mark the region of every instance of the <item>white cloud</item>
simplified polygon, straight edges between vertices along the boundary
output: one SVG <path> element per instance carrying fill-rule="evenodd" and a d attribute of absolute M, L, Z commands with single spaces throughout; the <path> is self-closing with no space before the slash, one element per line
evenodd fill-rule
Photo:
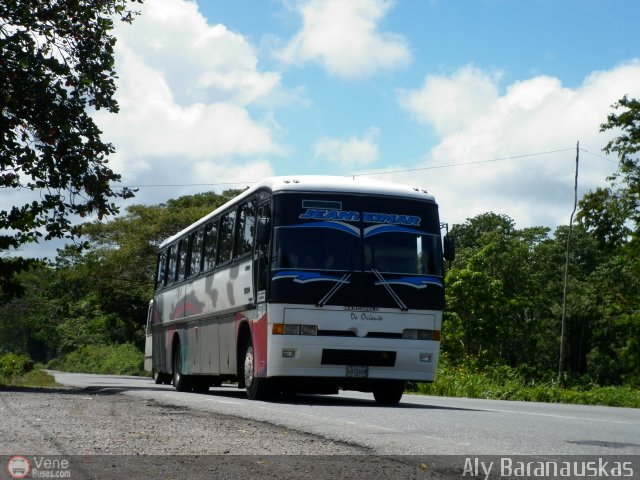
<path fill-rule="evenodd" d="M 378 147 L 375 141 L 380 129 L 372 127 L 361 137 L 352 136 L 344 140 L 327 137 L 322 138 L 315 143 L 313 148 L 314 152 L 314 158 L 326 160 L 332 163 L 339 164 L 342 168 L 357 167 L 365 166 L 376 161 L 379 154 Z"/>
<path fill-rule="evenodd" d="M 460 69 L 450 77 L 431 75 L 427 76 L 421 89 L 410 91 L 402 90 L 398 92 L 401 104 L 408 111 L 421 123 L 428 123 L 434 126 L 437 132 L 442 135 L 459 130 L 467 124 L 472 123 L 489 106 L 498 98 L 498 91 L 496 82 L 500 77 L 500 73 L 488 74 L 473 66 L 467 66 Z"/>
<path fill-rule="evenodd" d="M 389 0 L 309 0 L 298 4 L 298 10 L 302 18 L 303 24 L 301 29 L 286 46 L 277 53 L 278 58 L 285 63 L 317 62 L 331 74 L 342 78 L 351 79 L 366 78 L 381 70 L 389 70 L 406 65 L 411 61 L 411 55 L 407 43 L 403 37 L 395 33 L 379 31 L 378 24 L 393 6 L 393 2 Z"/>
<path fill-rule="evenodd" d="M 133 51 L 144 60 L 149 67 L 161 73 L 174 92 L 176 101 L 182 104 L 197 101 L 208 103 L 216 101 L 230 102 L 246 105 L 267 95 L 280 84 L 280 75 L 274 72 L 259 72 L 256 53 L 250 43 L 241 35 L 228 30 L 223 24 L 209 25 L 194 2 L 183 0 L 149 0 L 140 7 L 141 12 L 132 25 L 119 25 L 117 30 L 119 46 Z"/>
<path fill-rule="evenodd" d="M 116 97 L 121 108 L 117 116 L 97 111 L 95 117 L 106 138 L 113 143 L 117 152 L 110 161 L 113 169 L 123 174 L 123 184 L 195 184 L 258 180 L 273 173 L 265 157 L 280 154 L 284 149 L 277 143 L 278 127 L 269 113 L 258 119 L 249 109 L 253 103 L 269 103 L 270 96 L 282 94 L 279 73 L 260 71 L 253 47 L 242 35 L 229 31 L 224 25 L 209 25 L 194 2 L 181 0 L 148 0 L 141 7 L 142 13 L 132 24 L 117 26 L 116 65 L 119 77 Z M 179 195 L 201 191 L 208 187 L 200 186 L 195 189 L 164 191 L 160 189 L 141 189 L 134 201 L 155 202 Z"/>
<path fill-rule="evenodd" d="M 432 169 L 389 175 L 397 180 L 420 184 L 436 194 L 443 211 L 443 220 L 458 223 L 477 214 L 489 211 L 506 214 L 514 218 L 519 226 L 540 225 L 554 226 L 568 223 L 573 201 L 573 188 L 576 141 L 584 149 L 602 156 L 601 149 L 611 136 L 599 133 L 599 125 L 604 122 L 614 102 L 626 94 L 635 97 L 640 96 L 640 62 L 633 61 L 608 71 L 593 72 L 578 88 L 567 88 L 556 78 L 540 76 L 509 85 L 503 93 L 499 94 L 498 77 L 473 67 L 464 67 L 450 76 L 428 76 L 420 89 L 399 92 L 398 101 L 409 114 L 420 122 L 431 125 L 441 137 L 439 143 L 427 153 L 425 162 L 420 167 L 459 164 L 546 152 L 567 148 L 568 151 L 441 169 Z M 606 182 L 606 178 L 616 167 L 616 163 L 582 152 L 579 174 L 579 186 L 582 193 Z"/>

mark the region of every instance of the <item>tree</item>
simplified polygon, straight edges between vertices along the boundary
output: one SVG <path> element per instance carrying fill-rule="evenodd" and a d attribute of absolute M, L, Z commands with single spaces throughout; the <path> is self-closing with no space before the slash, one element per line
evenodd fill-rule
<path fill-rule="evenodd" d="M 541 279 L 538 273 L 547 260 L 538 254 L 539 246 L 548 241 L 548 229 L 540 227 L 517 230 L 513 221 L 507 216 L 489 212 L 467 220 L 464 224 L 454 226 L 451 231 L 459 248 L 459 254 L 447 275 L 447 302 L 451 324 L 445 326 L 447 335 L 452 335 L 458 343 L 443 345 L 443 350 L 482 356 L 487 362 L 505 362 L 513 366 L 526 362 L 533 364 L 544 340 L 542 330 L 548 328 L 550 306 L 544 289 L 552 278 Z"/>
<path fill-rule="evenodd" d="M 609 141 L 603 150 L 606 154 L 617 153 L 619 160 L 618 171 L 609 178 L 612 185 L 608 188 L 600 188 L 587 194 L 581 202 L 581 211 L 578 217 L 583 224 L 598 235 L 603 243 L 613 247 L 625 244 L 629 235 L 633 243 L 637 243 L 640 238 L 640 159 L 637 155 L 640 151 L 640 101 L 625 96 L 611 107 L 622 112 L 609 114 L 606 122 L 601 125 L 601 132 L 612 130 L 621 133 L 616 137 Z"/>
<path fill-rule="evenodd" d="M 80 230 L 90 247 L 82 252 L 71 246 L 60 252 L 57 262 L 55 278 L 48 289 L 52 298 L 64 298 L 66 307 L 63 316 L 65 320 L 61 334 L 61 347 L 73 349 L 89 339 L 101 338 L 104 343 L 118 343 L 141 340 L 149 301 L 152 297 L 155 277 L 158 248 L 161 242 L 206 215 L 242 192 L 242 190 L 227 190 L 220 195 L 210 192 L 170 200 L 165 203 L 151 206 L 133 205 L 127 208 L 126 215 L 120 216 L 108 222 L 91 222 L 81 225 Z M 84 333 L 75 337 L 68 334 L 75 331 Z M 109 332 L 107 337 L 100 332 Z"/>
<path fill-rule="evenodd" d="M 615 383 L 622 382 L 636 386 L 640 384 L 640 309 L 640 227 L 640 110 L 640 100 L 624 97 L 611 107 L 616 111 L 608 115 L 606 122 L 601 125 L 601 132 L 613 131 L 618 135 L 608 142 L 603 151 L 608 154 L 614 153 L 618 155 L 619 162 L 617 172 L 609 178 L 610 186 L 589 192 L 580 203 L 579 220 L 587 230 L 595 235 L 606 258 L 592 275 L 590 297 L 593 301 L 598 320 L 593 324 L 594 347 L 587 356 L 588 371 L 597 383 Z"/>
<path fill-rule="evenodd" d="M 26 354 L 41 362 L 85 346 L 133 342 L 141 347 L 148 304 L 153 292 L 158 244 L 239 194 L 242 190 L 227 190 L 220 195 L 210 192 L 170 200 L 163 204 L 149 206 L 133 205 L 127 208 L 126 214 L 106 222 L 90 222 L 80 225 L 79 230 L 88 243 L 88 248 L 82 250 L 70 245 L 60 251 L 55 264 L 39 263 L 34 269 L 18 274 L 26 289 L 25 295 L 0 304 L 0 352 L 7 351 Z"/>
<path fill-rule="evenodd" d="M 118 209 L 113 200 L 133 196 L 130 190 L 111 186 L 121 178 L 108 167 L 107 156 L 115 151 L 113 146 L 101 140 L 101 134 L 91 117 L 91 110 L 103 108 L 115 114 L 119 109 L 114 97 L 115 87 L 113 17 L 130 23 L 135 13 L 127 8 L 129 2 L 141 3 L 141 0 L 3 0 L 0 4 L 0 188 L 33 191 L 33 200 L 0 211 L 0 262 L 0 297 L 9 298 L 19 292 L 14 273 L 26 269 L 32 262 L 5 254 L 29 242 L 76 236 L 75 216 L 84 217 L 95 214 L 99 218 L 117 213 Z"/>

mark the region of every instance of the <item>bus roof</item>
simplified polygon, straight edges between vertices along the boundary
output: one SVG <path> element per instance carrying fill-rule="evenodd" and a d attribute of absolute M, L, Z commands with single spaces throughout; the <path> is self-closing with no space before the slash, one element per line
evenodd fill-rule
<path fill-rule="evenodd" d="M 265 189 L 274 194 L 282 192 L 304 192 L 358 194 L 364 194 L 410 198 L 436 203 L 435 199 L 426 189 L 393 182 L 357 177 L 306 175 L 290 176 L 268 177 L 258 182 L 238 196 L 226 203 L 171 237 L 162 242 L 161 248 L 181 237 L 186 233 L 204 223 L 224 211 L 232 204 L 238 203 L 258 190 Z"/>

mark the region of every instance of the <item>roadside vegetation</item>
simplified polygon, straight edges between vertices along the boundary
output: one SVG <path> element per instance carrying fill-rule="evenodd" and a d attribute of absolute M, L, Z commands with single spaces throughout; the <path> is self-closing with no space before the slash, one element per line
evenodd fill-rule
<path fill-rule="evenodd" d="M 59 385 L 55 381 L 54 377 L 41 369 L 26 355 L 20 355 L 8 353 L 0 356 L 0 387 L 51 387 Z"/>
<path fill-rule="evenodd" d="M 560 338 L 568 226 L 518 228 L 509 216 L 492 212 L 483 213 L 451 227 L 457 247 L 457 258 L 446 267 L 447 305 L 442 330 L 442 359 L 435 384 L 409 386 L 413 391 L 434 395 L 640 407 L 640 161 L 637 157 L 640 135 L 640 102 L 622 98 L 601 128 L 623 133 L 605 148 L 606 153 L 619 155 L 619 168 L 607 186 L 585 194 L 580 203 L 569 251 L 569 271 L 563 370 L 559 372 Z M 0 291 L 0 352 L 23 358 L 10 364 L 23 373 L 1 373 L 3 379 L 29 376 L 27 360 L 63 370 L 122 374 L 141 374 L 146 310 L 152 294 L 157 248 L 160 242 L 240 193 L 232 190 L 217 194 L 212 192 L 170 200 L 157 206 L 131 205 L 124 215 L 109 221 L 95 221 L 76 226 L 85 247 L 67 246 L 53 262 L 39 262 L 14 278 L 23 288 L 20 296 Z"/>
<path fill-rule="evenodd" d="M 48 369 L 72 372 L 78 372 L 102 374 L 150 376 L 143 368 L 144 357 L 140 349 L 130 343 L 115 345 L 93 346 L 86 345 L 66 354 L 60 358 L 52 360 L 48 365 Z"/>
<path fill-rule="evenodd" d="M 516 368 L 505 365 L 480 368 L 475 358 L 469 358 L 467 362 L 454 366 L 444 357 L 439 366 L 436 381 L 432 383 L 410 383 L 407 392 L 428 395 L 503 400 L 592 405 L 600 405 L 618 407 L 640 408 L 640 389 L 627 386 L 600 386 L 589 383 L 585 384 L 576 383 L 571 386 L 563 386 L 554 378 L 536 380 L 528 378 Z"/>

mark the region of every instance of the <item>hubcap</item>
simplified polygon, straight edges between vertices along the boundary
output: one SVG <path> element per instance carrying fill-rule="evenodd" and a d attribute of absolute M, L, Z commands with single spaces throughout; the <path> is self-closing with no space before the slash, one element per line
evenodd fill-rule
<path fill-rule="evenodd" d="M 182 359 L 181 352 L 179 349 L 176 356 L 175 369 L 175 370 L 174 374 L 177 381 L 179 381 L 181 375 Z"/>
<path fill-rule="evenodd" d="M 244 366 L 244 374 L 245 384 L 248 388 L 252 385 L 253 381 L 253 364 L 254 366 L 253 357 L 253 352 L 252 347 L 248 347 L 245 355 Z"/>

